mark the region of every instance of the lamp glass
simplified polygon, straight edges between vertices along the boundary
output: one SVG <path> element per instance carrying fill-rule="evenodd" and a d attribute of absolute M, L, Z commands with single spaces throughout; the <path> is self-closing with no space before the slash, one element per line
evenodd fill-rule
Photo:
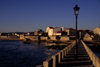
<path fill-rule="evenodd" d="M 79 11 L 80 7 L 79 9 L 78 5 L 77 5 L 73 8 L 74 10 L 74 12 L 77 17 L 79 13 Z"/>

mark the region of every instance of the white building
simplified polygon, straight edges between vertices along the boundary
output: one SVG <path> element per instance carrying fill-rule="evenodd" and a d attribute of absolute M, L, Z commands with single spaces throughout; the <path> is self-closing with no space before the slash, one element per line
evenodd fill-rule
<path fill-rule="evenodd" d="M 61 33 L 57 31 L 62 31 L 63 30 L 62 27 L 48 27 L 47 26 L 46 31 L 48 34 L 48 36 L 59 35 L 61 35 Z"/>
<path fill-rule="evenodd" d="M 100 35 L 100 27 L 98 27 L 94 29 L 93 32 L 96 34 Z"/>

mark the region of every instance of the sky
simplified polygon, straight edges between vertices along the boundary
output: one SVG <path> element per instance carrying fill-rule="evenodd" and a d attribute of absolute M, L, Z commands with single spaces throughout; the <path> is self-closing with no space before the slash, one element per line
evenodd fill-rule
<path fill-rule="evenodd" d="M 87 29 L 92 30 L 97 27 L 100 27 L 100 0 L 76 0 L 78 1 L 74 0 L 0 0 L 0 32 L 31 32 L 38 29 L 42 29 L 45 30 L 47 26 L 59 27 L 74 28 L 75 28 L 75 17 L 73 8 L 77 3 L 79 7 L 80 7 L 78 19 L 78 29 Z"/>

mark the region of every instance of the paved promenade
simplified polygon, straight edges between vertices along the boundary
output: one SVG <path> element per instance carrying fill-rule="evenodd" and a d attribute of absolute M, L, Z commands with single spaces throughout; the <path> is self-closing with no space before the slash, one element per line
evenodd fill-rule
<path fill-rule="evenodd" d="M 65 57 L 64 55 L 64 57 L 58 65 L 57 63 L 57 67 L 93 67 L 92 61 L 90 59 L 84 47 L 80 42 L 78 45 L 78 54 L 76 59 L 75 56 L 76 51 L 75 53 L 76 50 L 74 49 L 77 47 L 74 46 L 71 51 L 69 51 L 68 55 L 67 53 Z"/>

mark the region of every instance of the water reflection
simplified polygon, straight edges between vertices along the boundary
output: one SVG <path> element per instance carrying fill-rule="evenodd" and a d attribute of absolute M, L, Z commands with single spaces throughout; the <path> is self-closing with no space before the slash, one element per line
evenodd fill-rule
<path fill-rule="evenodd" d="M 31 44 L 24 44 L 23 42 L 19 41 L 0 41 L 0 67 L 35 67 L 37 65 L 43 64 L 41 63 L 47 58 L 56 53 L 56 52 L 59 50 L 49 49 L 45 47 L 45 46 L 48 44 L 44 42 L 44 43 L 31 42 L 33 43 Z"/>

